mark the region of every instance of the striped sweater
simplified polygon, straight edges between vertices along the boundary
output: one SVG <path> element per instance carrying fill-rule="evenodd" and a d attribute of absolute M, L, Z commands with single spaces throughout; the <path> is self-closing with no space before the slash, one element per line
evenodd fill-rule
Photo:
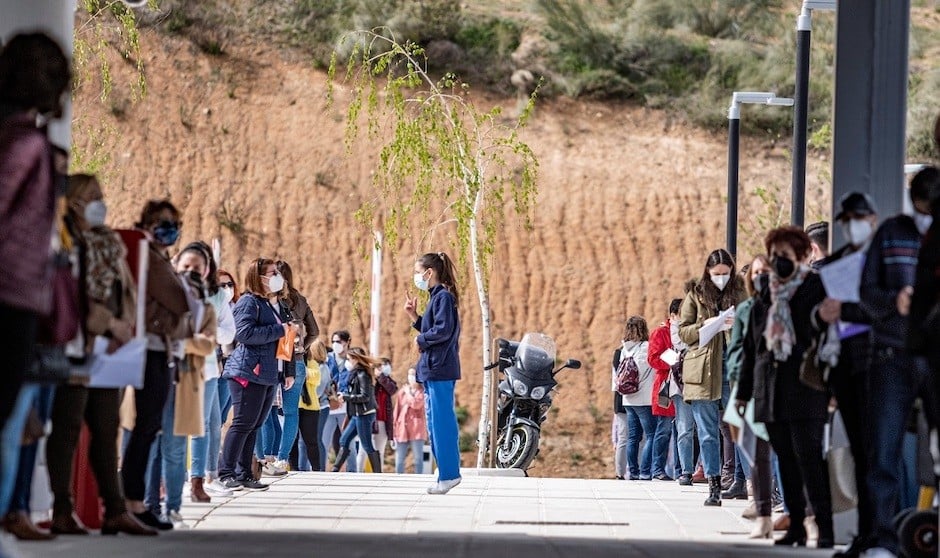
<path fill-rule="evenodd" d="M 906 215 L 900 215 L 887 220 L 880 226 L 871 243 L 862 275 L 860 290 L 860 305 L 863 311 L 872 318 L 873 344 L 901 349 L 905 347 L 907 327 L 907 320 L 898 313 L 896 302 L 899 293 L 903 288 L 914 285 L 918 254 L 922 239 L 912 218 Z"/>

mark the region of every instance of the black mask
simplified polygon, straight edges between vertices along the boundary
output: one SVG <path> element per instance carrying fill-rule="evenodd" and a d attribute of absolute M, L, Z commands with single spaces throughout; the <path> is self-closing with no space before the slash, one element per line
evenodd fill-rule
<path fill-rule="evenodd" d="M 769 284 L 769 273 L 759 273 L 754 279 L 754 287 L 757 294 L 764 292 L 768 288 Z"/>
<path fill-rule="evenodd" d="M 193 287 L 195 292 L 201 300 L 205 300 L 205 283 L 201 275 L 195 271 L 180 272 L 180 274 L 184 281 L 186 281 Z"/>
<path fill-rule="evenodd" d="M 796 264 L 790 259 L 784 256 L 774 256 L 774 257 L 771 263 L 777 276 L 782 279 L 789 278 L 794 272 L 796 268 Z"/>

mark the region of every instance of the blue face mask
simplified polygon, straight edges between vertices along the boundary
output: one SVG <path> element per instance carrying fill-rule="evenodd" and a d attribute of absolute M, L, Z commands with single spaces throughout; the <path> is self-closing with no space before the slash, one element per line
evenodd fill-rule
<path fill-rule="evenodd" d="M 159 244 L 166 247 L 174 245 L 178 241 L 180 234 L 180 229 L 177 224 L 167 221 L 163 221 L 153 231 L 154 240 Z"/>
<path fill-rule="evenodd" d="M 414 283 L 417 288 L 423 291 L 427 291 L 429 288 L 429 280 L 424 278 L 422 273 L 414 273 Z"/>

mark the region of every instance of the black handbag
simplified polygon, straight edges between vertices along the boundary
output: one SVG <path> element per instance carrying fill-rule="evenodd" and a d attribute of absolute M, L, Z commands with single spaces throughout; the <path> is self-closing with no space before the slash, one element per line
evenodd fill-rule
<path fill-rule="evenodd" d="M 67 382 L 71 374 L 71 363 L 66 355 L 64 346 L 44 345 L 37 345 L 35 350 L 32 364 L 28 367 L 24 376 L 24 382 L 44 384 L 57 384 Z"/>

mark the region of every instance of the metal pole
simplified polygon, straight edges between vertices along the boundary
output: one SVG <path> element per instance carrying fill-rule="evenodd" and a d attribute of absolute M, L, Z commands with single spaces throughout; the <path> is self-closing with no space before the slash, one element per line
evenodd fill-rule
<path fill-rule="evenodd" d="M 726 225 L 727 229 L 726 238 L 727 249 L 732 256 L 736 258 L 736 248 L 738 221 L 738 189 L 739 145 L 740 123 L 739 105 L 733 102 L 729 112 L 728 161 L 728 200 Z"/>
<path fill-rule="evenodd" d="M 372 356 L 379 357 L 380 341 L 381 294 L 382 254 L 383 235 L 380 231 L 375 231 L 373 240 L 372 263 L 372 281 L 370 315 L 370 352 Z"/>
<path fill-rule="evenodd" d="M 811 11 L 804 8 L 798 19 L 797 28 L 796 63 L 796 80 L 793 131 L 793 157 L 791 195 L 791 225 L 804 227 L 807 138 L 808 94 L 810 59 L 811 31 Z"/>

